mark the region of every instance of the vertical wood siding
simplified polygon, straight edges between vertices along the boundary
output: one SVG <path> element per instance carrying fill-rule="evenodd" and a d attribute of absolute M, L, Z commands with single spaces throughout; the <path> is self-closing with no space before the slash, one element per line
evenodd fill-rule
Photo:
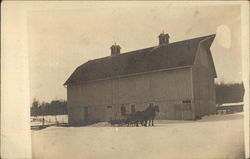
<path fill-rule="evenodd" d="M 178 114 L 176 116 L 176 106 L 181 104 L 182 100 L 192 100 L 192 89 L 190 68 L 184 68 L 169 71 L 157 72 L 153 73 L 114 79 L 86 83 L 84 84 L 68 86 L 67 93 L 69 112 L 69 122 L 72 123 L 82 122 L 84 119 L 84 107 L 89 107 L 89 120 L 97 120 L 102 121 L 121 118 L 120 109 L 121 104 L 125 105 L 128 112 L 131 110 L 131 104 L 136 104 L 136 111 L 145 109 L 149 103 L 156 103 L 160 108 L 160 112 L 158 115 L 158 119 L 179 119 Z"/>
<path fill-rule="evenodd" d="M 195 64 L 192 68 L 192 74 L 194 90 L 194 97 L 195 113 L 197 117 L 209 114 L 213 114 L 217 111 L 216 110 L 215 88 L 212 68 L 212 64 L 208 57 L 207 52 L 208 54 L 208 49 L 201 45 L 198 52 L 196 59 Z"/>

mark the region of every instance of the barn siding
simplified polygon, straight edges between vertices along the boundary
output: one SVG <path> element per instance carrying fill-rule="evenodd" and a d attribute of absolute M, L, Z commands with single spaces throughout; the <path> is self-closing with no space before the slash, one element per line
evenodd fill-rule
<path fill-rule="evenodd" d="M 89 107 L 89 120 L 95 120 L 104 121 L 121 118 L 120 109 L 121 104 L 124 104 L 129 113 L 131 108 L 131 104 L 136 104 L 136 111 L 145 109 L 148 105 L 148 104 L 152 102 L 159 105 L 160 109 L 158 116 L 159 119 L 181 119 L 180 114 L 176 113 L 177 111 L 176 107 L 181 104 L 182 100 L 192 100 L 192 81 L 190 68 L 179 69 L 152 73 L 140 75 L 99 81 L 76 85 L 68 85 L 67 90 L 69 113 L 69 122 L 72 123 L 82 122 L 84 119 L 84 107 Z M 194 115 L 185 114 L 187 119 L 192 119 Z"/>
<path fill-rule="evenodd" d="M 192 68 L 192 74 L 194 90 L 194 99 L 195 111 L 196 117 L 215 113 L 216 112 L 215 97 L 215 92 L 214 77 L 212 69 L 212 64 L 208 57 L 208 51 L 204 46 L 200 45 L 196 59 L 195 64 Z"/>

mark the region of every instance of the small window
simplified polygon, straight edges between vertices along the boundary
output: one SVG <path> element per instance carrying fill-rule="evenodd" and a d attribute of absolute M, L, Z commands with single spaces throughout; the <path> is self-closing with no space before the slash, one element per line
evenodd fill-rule
<path fill-rule="evenodd" d="M 182 107 L 183 111 L 190 111 L 191 109 L 191 100 L 183 100 L 182 103 Z"/>
<path fill-rule="evenodd" d="M 112 108 L 112 106 L 107 106 L 107 108 Z"/>
<path fill-rule="evenodd" d="M 191 100 L 183 100 L 182 103 L 189 104 L 191 104 Z"/>
<path fill-rule="evenodd" d="M 134 113 L 135 111 L 135 104 L 132 104 L 131 107 L 131 113 Z"/>

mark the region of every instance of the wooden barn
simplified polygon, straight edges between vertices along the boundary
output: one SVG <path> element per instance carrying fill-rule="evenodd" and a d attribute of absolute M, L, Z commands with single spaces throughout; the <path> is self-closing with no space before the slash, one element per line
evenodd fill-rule
<path fill-rule="evenodd" d="M 120 45 L 113 45 L 111 48 L 111 55 L 106 57 L 88 61 L 76 68 L 72 74 L 64 84 L 67 88 L 68 113 L 69 123 L 74 124 L 83 123 L 87 121 L 107 121 L 122 118 L 121 113 L 121 106 L 125 107 L 127 113 L 143 110 L 151 103 L 157 104 L 161 110 L 157 115 L 157 119 L 171 119 L 190 120 L 198 118 L 205 115 L 216 113 L 215 92 L 214 78 L 217 77 L 215 68 L 210 49 L 210 47 L 216 35 L 205 36 L 177 42 L 169 43 L 169 35 L 163 33 L 159 35 L 159 45 L 152 47 L 142 49 L 124 53 L 120 53 Z"/>

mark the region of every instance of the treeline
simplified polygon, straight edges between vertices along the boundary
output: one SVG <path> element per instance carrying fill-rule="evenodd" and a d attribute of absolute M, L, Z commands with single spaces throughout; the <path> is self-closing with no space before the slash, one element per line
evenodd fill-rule
<path fill-rule="evenodd" d="M 50 115 L 60 115 L 67 114 L 67 102 L 64 100 L 54 100 L 50 102 L 40 102 L 36 99 L 34 99 L 32 103 L 32 106 L 30 111 L 31 115 L 31 116 L 35 116 Z"/>
<path fill-rule="evenodd" d="M 215 84 L 216 96 L 216 103 L 218 104 L 229 103 L 242 102 L 243 100 L 245 90 L 244 87 L 243 83 L 225 83 L 221 82 L 223 83 L 217 83 Z"/>

